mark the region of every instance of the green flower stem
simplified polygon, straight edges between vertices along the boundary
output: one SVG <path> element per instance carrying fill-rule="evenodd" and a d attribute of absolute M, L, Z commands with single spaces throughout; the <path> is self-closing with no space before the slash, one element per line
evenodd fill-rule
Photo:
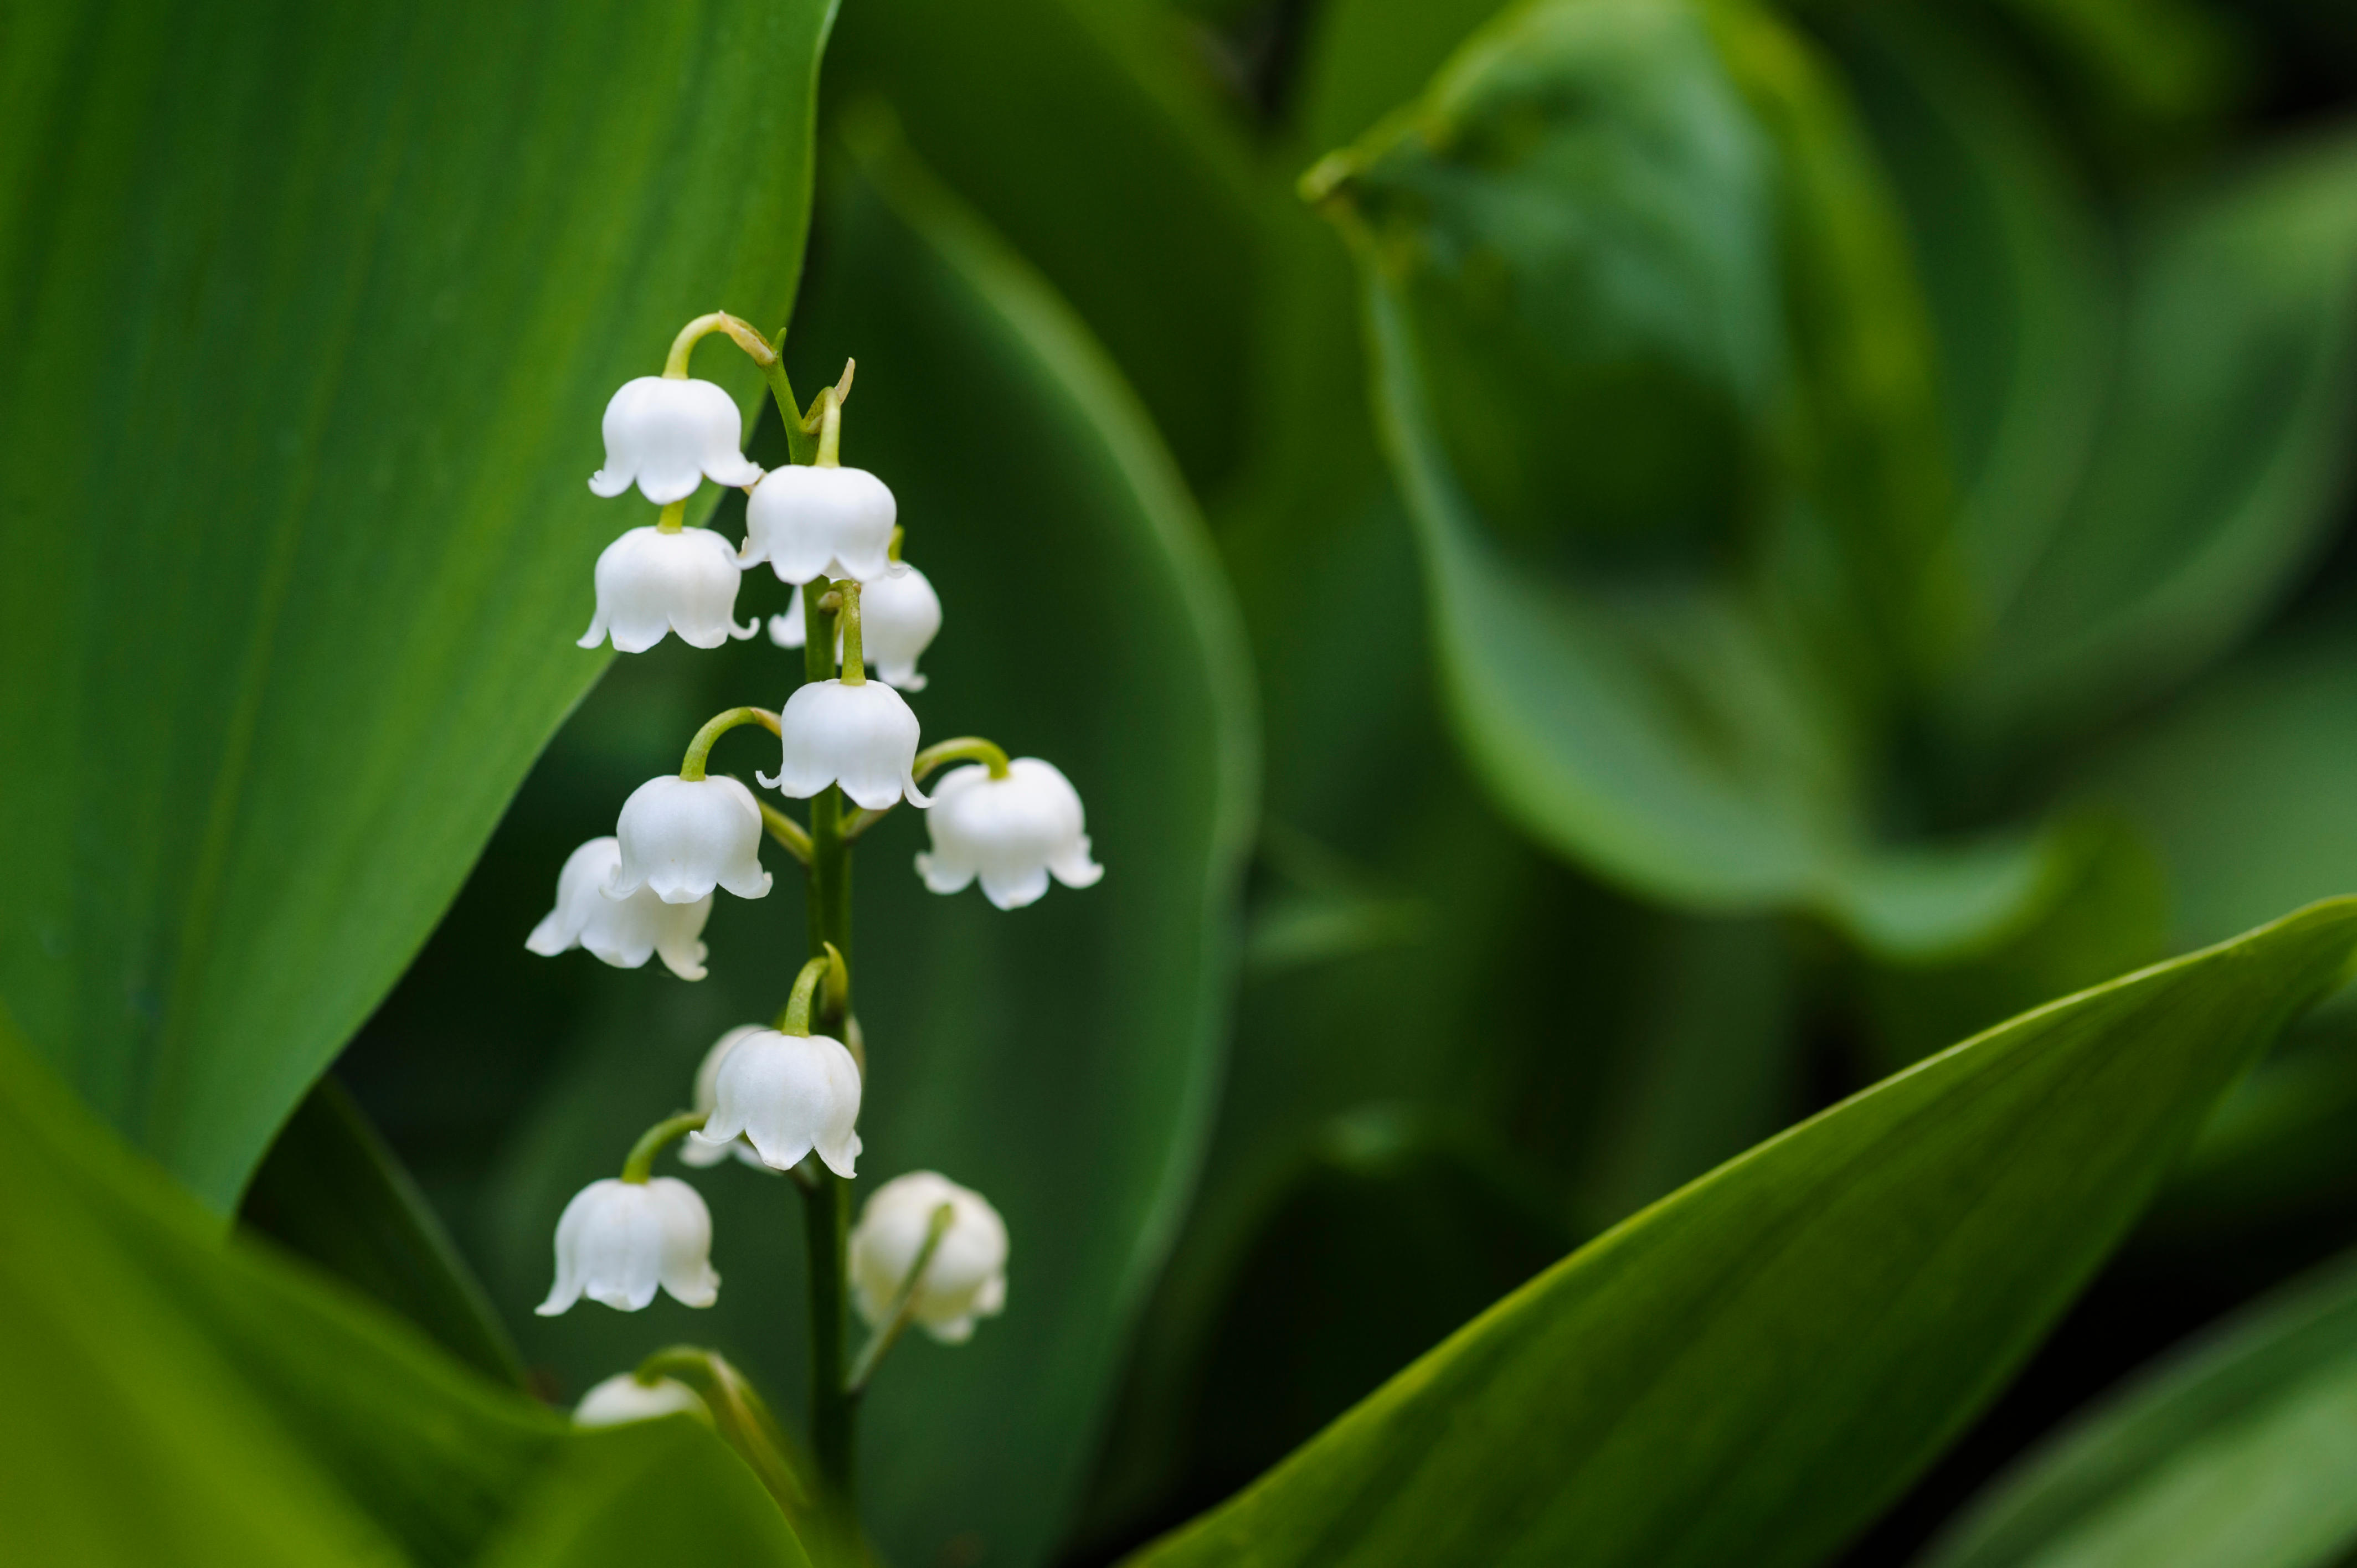
<path fill-rule="evenodd" d="M 667 503 L 661 510 L 656 526 L 659 532 L 668 534 L 675 534 L 683 531 L 684 523 L 685 499 Z"/>
<path fill-rule="evenodd" d="M 848 993 L 848 972 L 839 952 L 832 943 L 824 943 L 824 953 L 807 961 L 800 972 L 780 1017 L 779 1032 L 805 1038 L 810 1035 L 810 1022 L 819 984 L 825 981 L 832 999 Z M 844 1010 L 839 1004 L 827 1009 L 831 1014 Z"/>
<path fill-rule="evenodd" d="M 1009 761 L 1005 751 L 994 743 L 981 737 L 966 736 L 942 741 L 918 752 L 912 763 L 912 778 L 920 783 L 942 766 L 953 761 L 982 761 L 994 779 L 1008 777 Z M 890 812 L 899 802 L 882 808 L 859 810 L 845 818 L 839 830 L 845 840 L 855 840 Z"/>
<path fill-rule="evenodd" d="M 624 1183 L 645 1185 L 650 1179 L 654 1160 L 666 1146 L 705 1124 L 709 1114 L 705 1112 L 684 1112 L 670 1117 L 650 1128 L 635 1144 L 626 1159 L 620 1177 Z"/>
<path fill-rule="evenodd" d="M 704 779 L 708 754 L 719 736 L 733 728 L 750 724 L 759 724 L 774 735 L 780 733 L 780 724 L 778 714 L 754 707 L 747 706 L 728 710 L 708 720 L 694 736 L 683 757 L 680 776 L 683 780 L 697 781 Z"/>
<path fill-rule="evenodd" d="M 847 687 L 865 684 L 861 611 L 861 584 L 850 578 L 834 584 L 834 593 L 839 596 L 840 607 L 838 613 L 841 628 L 841 682 Z"/>
<path fill-rule="evenodd" d="M 855 1400 L 863 1392 L 883 1358 L 888 1352 L 912 1319 L 918 1283 L 954 1219 L 954 1207 L 943 1202 L 933 1210 L 924 1241 L 894 1295 L 883 1321 L 862 1349 L 846 1380 L 846 1393 Z"/>
<path fill-rule="evenodd" d="M 689 357 L 694 347 L 703 338 L 716 332 L 727 333 L 748 356 L 765 368 L 776 359 L 776 351 L 751 325 L 723 311 L 698 317 L 682 328 L 669 349 L 662 374 L 666 379 L 685 379 Z"/>
<path fill-rule="evenodd" d="M 812 853 L 811 838 L 805 829 L 780 809 L 757 797 L 765 830 L 773 840 L 784 847 L 804 866 L 810 865 Z"/>
<path fill-rule="evenodd" d="M 636 1368 L 635 1376 L 644 1385 L 667 1377 L 694 1390 L 703 1400 L 719 1434 L 743 1458 L 798 1530 L 813 1517 L 813 1500 L 800 1473 L 791 1445 L 762 1397 L 740 1371 L 716 1351 L 691 1346 L 674 1346 L 651 1354 Z"/>
<path fill-rule="evenodd" d="M 849 1186 L 813 1158 L 803 1194 L 810 1298 L 812 1440 L 823 1504 L 845 1561 L 856 1560 L 854 1402 L 846 1392 L 844 1380 L 846 1332 L 846 1250 L 850 1206 Z M 807 880 L 809 952 L 813 960 L 835 954 L 846 964 L 852 947 L 850 926 L 850 849 L 840 830 L 843 797 L 832 785 L 811 800 L 809 875 Z M 820 604 L 823 594 L 805 591 L 805 679 L 814 682 L 835 676 L 834 618 Z M 848 1035 L 847 985 L 828 988 L 830 1031 L 839 1039 Z M 831 1021 L 835 1007 L 846 1009 L 841 1026 Z M 840 403 L 840 390 L 831 389 L 833 402 Z"/>
<path fill-rule="evenodd" d="M 762 363 L 764 377 L 778 411 L 787 440 L 791 460 L 797 465 L 809 465 L 814 460 L 817 449 L 815 437 L 804 427 L 805 413 L 795 393 L 781 356 L 786 329 L 782 328 L 769 344 L 770 357 Z"/>

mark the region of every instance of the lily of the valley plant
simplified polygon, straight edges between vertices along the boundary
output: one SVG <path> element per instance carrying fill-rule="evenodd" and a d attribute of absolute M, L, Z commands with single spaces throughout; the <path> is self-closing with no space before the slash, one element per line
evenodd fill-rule
<path fill-rule="evenodd" d="M 554 908 L 529 936 L 530 950 L 549 956 L 580 946 L 606 963 L 636 969 L 656 954 L 682 980 L 705 977 L 703 930 L 718 892 L 758 899 L 773 886 L 760 858 L 765 837 L 802 865 L 809 900 L 809 951 L 779 967 L 780 1007 L 773 1020 L 732 1027 L 706 1053 L 683 1112 L 657 1120 L 628 1150 L 618 1176 L 594 1181 L 568 1203 L 556 1229 L 554 1281 L 541 1313 L 565 1313 L 583 1298 L 633 1312 L 664 1291 L 691 1307 L 711 1305 L 720 1287 L 709 1208 L 686 1179 L 653 1173 L 667 1148 L 694 1169 L 741 1163 L 790 1175 L 804 1195 L 813 1372 L 808 1491 L 770 1422 L 725 1415 L 764 1408 L 718 1356 L 671 1348 L 589 1391 L 576 1412 L 582 1424 L 608 1424 L 685 1412 L 716 1420 L 823 1556 L 854 1556 L 854 1422 L 858 1400 L 884 1355 L 912 1323 L 942 1343 L 963 1343 L 1006 1302 L 1007 1228 L 987 1199 L 933 1171 L 907 1172 L 882 1185 L 849 1224 L 871 1050 L 850 1004 L 849 862 L 853 841 L 903 800 L 926 812 L 931 845 L 913 867 L 931 891 L 952 896 L 974 884 L 1001 910 L 1037 901 L 1054 879 L 1077 889 L 1099 880 L 1078 792 L 1057 768 L 973 736 L 921 745 L 920 720 L 903 693 L 924 688 L 916 665 L 943 622 L 934 586 L 903 559 L 895 499 L 882 478 L 839 462 L 850 371 L 802 409 L 770 338 L 721 312 L 690 321 L 674 340 L 662 375 L 633 379 L 614 394 L 602 421 L 607 460 L 589 483 L 601 498 L 636 489 L 662 509 L 655 523 L 629 529 L 597 560 L 595 614 L 582 644 L 640 652 L 672 634 L 700 649 L 754 634 L 734 610 L 741 571 L 764 564 L 796 590 L 790 610 L 769 625 L 772 642 L 803 651 L 800 677 L 777 710 L 747 705 L 716 714 L 691 738 L 678 771 L 648 780 L 621 804 L 615 833 L 580 845 L 561 868 Z M 742 455 L 740 413 L 722 388 L 686 375 L 692 347 L 712 333 L 726 334 L 762 368 L 782 414 L 817 440 L 812 462 L 764 472 Z M 736 778 L 706 772 L 711 749 L 728 730 L 757 725 L 779 738 L 779 767 L 757 782 L 810 808 L 801 822 Z M 744 547 L 683 522 L 686 501 L 705 478 L 749 492 Z M 870 1330 L 865 1348 L 849 1354 L 846 1319 L 854 1308 Z M 931 793 L 925 780 L 955 761 Z"/>

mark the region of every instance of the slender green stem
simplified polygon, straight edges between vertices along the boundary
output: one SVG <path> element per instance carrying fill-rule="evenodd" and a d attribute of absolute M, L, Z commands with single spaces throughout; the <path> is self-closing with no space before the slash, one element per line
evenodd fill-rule
<path fill-rule="evenodd" d="M 834 585 L 834 591 L 840 598 L 839 618 L 841 627 L 841 681 L 845 686 L 857 686 L 866 683 L 861 614 L 861 583 L 847 578 Z"/>
<path fill-rule="evenodd" d="M 879 1364 L 912 1320 L 918 1284 L 954 1219 L 955 1208 L 944 1202 L 932 1210 L 925 1240 L 895 1294 L 884 1317 L 856 1360 L 846 1380 L 846 1393 L 855 1400 L 863 1392 Z"/>
<path fill-rule="evenodd" d="M 703 1399 L 720 1435 L 738 1453 L 772 1496 L 786 1517 L 798 1527 L 812 1518 L 813 1500 L 799 1472 L 793 1449 L 762 1397 L 744 1375 L 717 1352 L 692 1346 L 673 1346 L 650 1355 L 636 1368 L 635 1376 L 643 1384 L 668 1377 L 692 1389 Z"/>
<path fill-rule="evenodd" d="M 780 1017 L 779 1031 L 789 1036 L 808 1037 L 810 1022 L 819 985 L 824 980 L 831 993 L 839 993 L 848 991 L 848 972 L 839 952 L 831 942 L 823 944 L 823 953 L 808 961 L 799 973 Z"/>
<path fill-rule="evenodd" d="M 888 560 L 898 564 L 901 560 L 901 552 L 905 531 L 904 527 L 896 525 L 892 532 L 888 547 Z"/>
<path fill-rule="evenodd" d="M 685 499 L 667 503 L 661 510 L 656 526 L 659 532 L 667 534 L 675 534 L 683 531 L 684 523 Z"/>
<path fill-rule="evenodd" d="M 812 853 L 810 837 L 805 829 L 783 811 L 765 800 L 757 798 L 764 826 L 770 836 L 785 848 L 803 865 L 809 865 Z"/>
<path fill-rule="evenodd" d="M 745 706 L 725 711 L 706 722 L 694 736 L 683 757 L 680 776 L 683 780 L 697 781 L 705 779 L 707 756 L 719 736 L 733 728 L 750 724 L 759 724 L 774 735 L 780 733 L 780 722 L 777 714 L 756 707 Z"/>
<path fill-rule="evenodd" d="M 724 311 L 712 313 L 694 318 L 680 330 L 668 352 L 662 375 L 668 379 L 685 379 L 691 350 L 701 338 L 715 332 L 726 332 L 757 364 L 768 365 L 775 360 L 776 352 L 749 324 Z"/>
<path fill-rule="evenodd" d="M 1004 750 L 985 738 L 968 736 L 942 741 L 917 753 L 912 765 L 912 777 L 920 784 L 941 767 L 952 761 L 967 760 L 985 762 L 993 779 L 1007 778 L 1010 763 Z M 888 814 L 899 803 L 896 801 L 879 809 L 863 809 L 846 816 L 839 830 L 845 840 L 855 840 Z"/>
<path fill-rule="evenodd" d="M 816 438 L 803 427 L 804 412 L 795 393 L 781 356 L 786 329 L 781 328 L 770 344 L 770 359 L 762 365 L 764 376 L 784 429 L 791 462 L 802 465 L 812 464 L 816 455 Z"/>
<path fill-rule="evenodd" d="M 627 1156 L 620 1178 L 625 1183 L 642 1185 L 649 1181 L 654 1161 L 662 1150 L 672 1143 L 705 1124 L 708 1112 L 681 1112 L 655 1124 L 640 1136 Z"/>

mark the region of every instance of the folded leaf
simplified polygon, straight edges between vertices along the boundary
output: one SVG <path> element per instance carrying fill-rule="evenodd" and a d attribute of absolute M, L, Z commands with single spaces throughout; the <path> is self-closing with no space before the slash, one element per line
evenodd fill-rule
<path fill-rule="evenodd" d="M 2331 1568 L 2357 1546 L 2357 1256 L 2340 1262 L 2246 1309 L 2104 1402 L 2020 1464 L 1920 1560 L 1923 1568 Z"/>
<path fill-rule="evenodd" d="M 1576 1561 L 1601 1568 L 1818 1562 L 1877 1513 L 1994 1394 L 2104 1256 L 2217 1095 L 2287 1020 L 2344 973 L 2357 942 L 2357 899 L 2320 904 L 2220 947 L 2134 974 L 2019 1017 L 1894 1077 L 1720 1167 L 1572 1255 L 1397 1377 L 1233 1501 L 1142 1553 L 1139 1564 L 1518 1564 Z"/>
<path fill-rule="evenodd" d="M 0 421 L 28 456 L 1 476 L 0 753 L 26 761 L 0 800 L 0 841 L 14 888 L 0 919 L 0 993 L 31 1041 L 103 1115 L 226 1215 L 276 1128 L 422 944 L 543 743 L 604 664 L 579 648 L 598 550 L 652 509 L 588 494 L 604 403 L 627 378 L 655 372 L 678 326 L 719 304 L 773 326 L 792 299 L 807 218 L 814 73 L 832 0 L 482 5 L 450 0 L 372 9 L 242 0 L 209 5 L 52 8 L 12 19 L 0 153 Z M 696 360 L 750 407 L 759 379 L 724 345 Z"/>

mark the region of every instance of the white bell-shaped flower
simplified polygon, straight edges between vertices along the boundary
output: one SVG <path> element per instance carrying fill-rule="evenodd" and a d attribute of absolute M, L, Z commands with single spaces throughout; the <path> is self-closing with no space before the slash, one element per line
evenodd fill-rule
<path fill-rule="evenodd" d="M 745 1025 L 732 1028 L 720 1036 L 703 1059 L 696 1073 L 692 1091 L 691 1109 L 708 1117 L 717 1105 L 717 1079 L 722 1064 L 734 1047 L 746 1038 L 770 1031 L 759 1025 Z M 743 1163 L 766 1173 L 770 1170 L 748 1141 L 740 1135 L 723 1144 L 706 1143 L 691 1136 L 682 1141 L 677 1151 L 683 1163 L 700 1168 L 713 1166 L 733 1155 Z"/>
<path fill-rule="evenodd" d="M 979 877 L 984 894 L 997 908 L 1011 909 L 1034 902 L 1048 890 L 1049 875 L 1071 888 L 1090 887 L 1103 876 L 1103 867 L 1093 862 L 1080 797 L 1060 770 L 1044 759 L 1014 758 L 1005 778 L 993 779 L 985 765 L 956 768 L 938 780 L 926 816 L 932 851 L 916 855 L 916 867 L 929 889 L 953 895 Z"/>
<path fill-rule="evenodd" d="M 750 790 L 735 778 L 716 776 L 692 780 L 666 774 L 640 786 L 624 802 L 618 824 L 619 861 L 605 893 L 619 900 L 649 887 L 665 903 L 681 904 L 708 897 L 716 885 L 746 899 L 765 897 L 773 879 L 759 864 L 758 849 L 763 831 L 759 809 Z"/>
<path fill-rule="evenodd" d="M 586 842 L 568 856 L 560 873 L 554 908 L 533 929 L 525 944 L 530 951 L 550 957 L 579 946 L 611 966 L 635 968 L 644 965 L 651 954 L 660 953 L 667 968 L 685 981 L 705 979 L 706 947 L 699 939 L 715 902 L 709 894 L 690 903 L 668 904 L 649 886 L 618 899 L 604 891 L 621 862 L 620 841 L 609 835 Z"/>
<path fill-rule="evenodd" d="M 911 1318 L 941 1343 L 962 1343 L 972 1336 L 976 1318 L 999 1315 L 1005 1305 L 1008 1233 L 999 1213 L 982 1196 L 931 1171 L 918 1171 L 899 1176 L 880 1187 L 867 1201 L 848 1241 L 848 1267 L 856 1304 L 870 1326 L 881 1326 L 925 1242 L 937 1208 L 947 1204 L 952 1216 L 910 1297 Z"/>
<path fill-rule="evenodd" d="M 794 465 L 770 471 L 753 489 L 747 507 L 747 536 L 739 562 L 748 567 L 767 560 L 779 579 L 800 585 L 823 574 L 873 582 L 897 570 L 888 556 L 898 510 L 890 489 L 871 472 L 853 467 Z"/>
<path fill-rule="evenodd" d="M 595 495 L 617 497 L 635 482 L 648 499 L 662 506 L 693 494 L 704 476 L 730 488 L 756 484 L 763 471 L 741 455 L 742 418 L 733 399 L 718 385 L 702 380 L 646 376 L 628 381 L 608 402 L 602 422 L 607 462 L 588 481 Z"/>
<path fill-rule="evenodd" d="M 913 767 L 920 738 L 918 717 L 896 690 L 877 681 L 846 684 L 838 678 L 804 684 L 792 693 L 780 716 L 782 763 L 776 778 L 756 774 L 760 782 L 798 800 L 812 797 L 834 783 L 863 809 L 882 810 L 903 797 L 919 807 L 930 803 L 914 780 Z"/>
<path fill-rule="evenodd" d="M 614 648 L 622 652 L 643 652 L 674 631 L 690 646 L 707 649 L 755 634 L 759 618 L 738 626 L 732 618 L 741 576 L 733 549 L 723 536 L 708 529 L 684 528 L 672 533 L 651 525 L 628 531 L 602 552 L 595 568 L 596 607 L 590 626 L 576 645 L 592 649 L 610 634 Z"/>
<path fill-rule="evenodd" d="M 665 1376 L 644 1383 L 633 1373 L 621 1373 L 599 1382 L 586 1392 L 574 1411 L 573 1423 L 578 1428 L 611 1427 L 685 1412 L 709 1423 L 711 1413 L 702 1397 L 685 1384 Z"/>
<path fill-rule="evenodd" d="M 555 1279 L 549 1296 L 536 1310 L 540 1316 L 560 1315 L 584 1295 L 620 1310 L 637 1311 L 651 1303 L 659 1285 L 687 1306 L 710 1306 L 720 1283 L 708 1260 L 713 1228 L 707 1208 L 694 1188 L 675 1177 L 656 1177 L 640 1184 L 608 1178 L 594 1182 L 576 1195 L 564 1210 L 555 1232 Z"/>
<path fill-rule="evenodd" d="M 690 1141 L 718 1150 L 740 1135 L 749 1140 L 764 1164 L 777 1170 L 790 1169 L 815 1149 L 822 1162 L 840 1177 L 852 1178 L 862 1142 L 855 1130 L 861 1102 L 862 1079 L 855 1059 L 843 1043 L 826 1036 L 793 1036 L 763 1027 L 746 1034 L 726 1050 L 716 1074 L 714 1108 L 704 1128 L 690 1134 Z"/>
<path fill-rule="evenodd" d="M 923 691 L 927 678 L 917 671 L 917 662 L 942 627 L 942 608 L 937 594 L 921 572 L 909 566 L 902 573 L 887 575 L 866 584 L 861 595 L 864 658 L 883 681 L 905 692 Z M 802 586 L 794 588 L 786 613 L 770 618 L 769 633 L 776 646 L 802 649 L 806 641 Z M 827 575 L 836 577 L 849 575 L 830 565 Z M 841 655 L 841 637 L 838 631 L 837 654 Z"/>

